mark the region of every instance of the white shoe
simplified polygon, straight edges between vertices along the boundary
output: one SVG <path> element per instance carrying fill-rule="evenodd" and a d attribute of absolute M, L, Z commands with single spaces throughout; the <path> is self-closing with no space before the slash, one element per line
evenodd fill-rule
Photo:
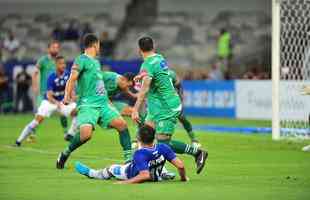
<path fill-rule="evenodd" d="M 302 151 L 306 152 L 310 152 L 310 145 L 306 145 L 308 146 L 304 146 L 302 149 Z"/>

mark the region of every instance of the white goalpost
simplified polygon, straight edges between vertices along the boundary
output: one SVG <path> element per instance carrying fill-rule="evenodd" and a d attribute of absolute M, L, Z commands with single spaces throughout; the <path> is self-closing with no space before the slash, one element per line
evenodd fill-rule
<path fill-rule="evenodd" d="M 310 96 L 300 94 L 303 86 L 310 85 L 310 0 L 273 0 L 272 3 L 272 138 L 275 140 L 286 138 L 301 138 L 303 139 L 310 138 L 309 120 L 310 106 Z"/>

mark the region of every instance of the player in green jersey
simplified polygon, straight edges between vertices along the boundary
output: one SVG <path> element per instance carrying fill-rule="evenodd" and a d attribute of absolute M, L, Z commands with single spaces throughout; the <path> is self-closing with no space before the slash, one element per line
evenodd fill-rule
<path fill-rule="evenodd" d="M 36 97 L 36 103 L 39 107 L 43 99 L 43 97 L 47 89 L 47 79 L 50 73 L 54 71 L 55 71 L 56 68 L 55 59 L 59 53 L 61 47 L 59 42 L 55 40 L 52 41 L 48 43 L 47 54 L 39 58 L 36 64 L 36 67 L 32 77 L 32 86 L 34 94 Z M 66 117 L 64 116 L 60 116 L 60 122 L 65 134 L 65 139 L 67 136 L 68 126 L 68 122 Z M 34 140 L 34 135 L 32 135 L 28 138 Z"/>
<path fill-rule="evenodd" d="M 93 34 L 88 34 L 84 36 L 84 43 L 85 49 L 84 53 L 76 58 L 72 67 L 70 77 L 66 85 L 64 104 L 68 104 L 74 96 L 73 92 L 76 84 L 77 84 L 77 99 L 78 97 L 77 105 L 78 107 L 77 122 L 79 130 L 70 141 L 70 143 L 64 151 L 59 154 L 56 165 L 57 169 L 63 169 L 66 161 L 72 152 L 85 143 L 91 138 L 93 130 L 95 129 L 96 124 L 102 127 L 110 127 L 116 129 L 119 133 L 120 143 L 123 149 L 125 162 L 129 162 L 132 158 L 131 141 L 126 121 L 122 118 L 118 112 L 109 101 L 104 84 L 99 62 L 96 58 L 100 49 L 99 39 Z"/>
<path fill-rule="evenodd" d="M 134 74 L 130 73 L 126 73 L 123 75 L 121 75 L 117 73 L 109 71 L 103 71 L 102 73 L 103 79 L 108 95 L 109 98 L 116 109 L 124 116 L 130 116 L 132 112 L 132 107 L 130 106 L 126 103 L 121 101 L 117 101 L 113 100 L 113 97 L 121 93 L 125 95 L 129 98 L 131 98 L 135 99 L 136 95 L 131 92 L 130 89 L 133 85 L 134 81 L 133 83 Z"/>
<path fill-rule="evenodd" d="M 191 123 L 186 117 L 184 113 L 184 110 L 182 109 L 180 114 L 178 118 L 179 122 L 182 124 L 188 135 L 191 140 L 193 146 L 195 146 L 200 147 L 201 145 L 195 136 L 194 132 L 193 131 Z M 183 89 L 180 81 L 177 75 L 174 70 L 169 69 L 168 72 L 171 80 L 178 94 L 181 99 L 182 104 L 183 102 Z M 183 106 L 182 107 L 183 109 Z"/>
<path fill-rule="evenodd" d="M 207 152 L 191 145 L 172 139 L 173 132 L 182 108 L 181 101 L 174 87 L 169 75 L 167 62 L 162 55 L 155 53 L 154 44 L 152 38 L 148 37 L 143 37 L 138 40 L 140 54 L 141 54 L 144 60 L 141 66 L 140 72 L 138 76 L 136 76 L 135 80 L 142 80 L 142 87 L 138 94 L 136 103 L 132 113 L 132 119 L 137 122 L 139 122 L 139 110 L 143 103 L 146 97 L 147 103 L 147 117 L 145 123 L 154 127 L 156 131 L 156 138 L 159 143 L 167 143 L 176 153 L 183 154 L 183 153 L 191 155 L 195 158 L 197 168 L 196 172 L 200 173 L 204 167 L 208 154 Z"/>

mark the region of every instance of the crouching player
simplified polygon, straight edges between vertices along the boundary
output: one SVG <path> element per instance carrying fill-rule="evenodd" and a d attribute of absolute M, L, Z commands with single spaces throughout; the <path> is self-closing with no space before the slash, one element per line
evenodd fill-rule
<path fill-rule="evenodd" d="M 155 130 L 149 126 L 143 125 L 138 132 L 138 140 L 141 146 L 141 148 L 135 152 L 133 156 L 133 160 L 129 163 L 124 165 L 114 164 L 108 167 L 98 170 L 92 169 L 81 163 L 77 162 L 75 166 L 77 172 L 90 178 L 106 180 L 114 177 L 114 178 L 118 179 L 120 184 L 141 183 L 147 181 L 158 181 L 162 180 L 162 170 L 165 164 L 166 160 L 168 161 L 177 168 L 180 176 L 181 181 L 186 181 L 187 179 L 183 162 L 179 159 L 168 145 L 164 144 L 154 144 Z"/>
<path fill-rule="evenodd" d="M 16 146 L 20 146 L 23 140 L 28 136 L 43 122 L 45 118 L 49 116 L 56 111 L 60 113 L 63 116 L 72 116 L 72 123 L 70 128 L 69 133 L 73 134 L 75 131 L 76 123 L 75 112 L 76 104 L 73 102 L 67 105 L 62 104 L 61 101 L 63 100 L 65 87 L 70 74 L 65 70 L 66 66 L 65 59 L 61 56 L 56 56 L 56 71 L 50 74 L 47 81 L 47 91 L 44 96 L 44 100 L 41 103 L 36 114 L 34 119 L 30 123 L 26 125 L 22 132 L 16 141 Z"/>

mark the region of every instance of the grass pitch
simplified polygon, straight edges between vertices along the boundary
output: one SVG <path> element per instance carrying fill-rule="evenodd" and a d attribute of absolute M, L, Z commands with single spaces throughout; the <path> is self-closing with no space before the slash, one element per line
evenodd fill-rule
<path fill-rule="evenodd" d="M 190 181 L 185 183 L 179 182 L 178 180 L 156 183 L 150 183 L 135 185 L 116 185 L 111 181 L 92 180 L 81 176 L 74 171 L 73 166 L 75 161 L 79 160 L 93 167 L 99 168 L 123 160 L 117 134 L 112 130 L 104 130 L 97 128 L 92 140 L 72 154 L 64 170 L 56 170 L 55 163 L 58 153 L 63 150 L 66 145 L 63 136 L 58 117 L 47 119 L 43 125 L 37 130 L 37 143 L 33 144 L 26 143 L 20 148 L 10 147 L 18 136 L 24 125 L 32 119 L 32 115 L 1 115 L 0 120 L 0 200 L 86 200 L 105 199 L 109 200 L 124 199 L 129 200 L 144 199 L 168 199 L 187 200 L 191 199 L 198 200 L 220 200 L 224 199 L 235 200 L 249 199 L 253 200 L 272 199 L 310 200 L 310 153 L 304 153 L 299 149 L 308 142 L 297 142 L 285 141 L 275 142 L 271 141 L 271 135 L 246 135 L 238 134 L 197 132 L 196 135 L 203 145 L 209 152 L 209 159 L 203 172 L 199 175 L 195 175 L 195 166 L 192 158 L 188 156 L 179 156 L 184 160 Z M 211 124 L 235 126 L 270 126 L 270 122 L 262 121 L 249 121 L 225 119 L 191 118 L 192 124 Z M 189 141 L 184 130 L 179 127 L 173 136 L 184 141 Z M 135 132 L 135 126 L 128 119 L 132 136 Z M 173 169 L 168 164 L 168 169 Z"/>

